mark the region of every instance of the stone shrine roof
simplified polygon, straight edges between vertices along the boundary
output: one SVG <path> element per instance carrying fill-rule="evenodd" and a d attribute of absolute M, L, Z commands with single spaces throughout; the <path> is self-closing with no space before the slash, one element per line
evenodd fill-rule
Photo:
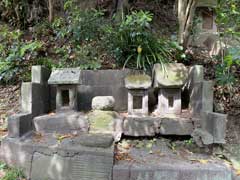
<path fill-rule="evenodd" d="M 155 64 L 153 69 L 154 75 L 154 87 L 157 88 L 165 87 L 168 88 L 175 88 L 182 87 L 185 83 L 188 77 L 188 71 L 187 67 L 180 63 L 168 63 L 170 64 L 165 64 L 163 67 L 159 64 Z"/>
<path fill-rule="evenodd" d="M 125 79 L 125 87 L 129 89 L 147 89 L 151 87 L 152 81 L 150 76 L 143 74 L 140 74 L 136 75 L 128 75 Z"/>
<path fill-rule="evenodd" d="M 66 84 L 81 84 L 81 80 L 80 78 L 81 74 L 81 70 L 78 68 L 63 68 L 59 69 L 53 70 L 48 81 L 48 84 L 53 84 L 57 85 Z"/>

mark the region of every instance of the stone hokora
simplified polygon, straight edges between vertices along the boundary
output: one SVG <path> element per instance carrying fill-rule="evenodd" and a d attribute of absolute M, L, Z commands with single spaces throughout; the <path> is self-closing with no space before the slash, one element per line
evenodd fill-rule
<path fill-rule="evenodd" d="M 153 69 L 154 75 L 154 88 L 158 90 L 158 100 L 157 113 L 161 115 L 170 114 L 181 114 L 182 109 L 181 100 L 181 90 L 188 78 L 188 70 L 183 64 L 179 63 L 170 63 L 163 66 L 159 64 L 155 64 Z"/>
<path fill-rule="evenodd" d="M 81 85 L 80 76 L 81 72 L 79 68 L 61 68 L 63 69 L 58 69 L 53 71 L 48 81 L 48 84 L 57 86 L 56 87 L 57 92 L 56 97 L 56 109 L 57 111 L 65 109 L 72 110 L 76 110 L 77 108 L 77 87 L 80 83 Z"/>
<path fill-rule="evenodd" d="M 131 115 L 148 115 L 149 112 L 148 107 L 148 91 L 151 86 L 152 82 L 151 77 L 147 76 L 149 75 L 142 74 L 138 74 L 140 75 L 128 75 L 125 79 L 125 86 L 128 90 L 128 114 Z"/>

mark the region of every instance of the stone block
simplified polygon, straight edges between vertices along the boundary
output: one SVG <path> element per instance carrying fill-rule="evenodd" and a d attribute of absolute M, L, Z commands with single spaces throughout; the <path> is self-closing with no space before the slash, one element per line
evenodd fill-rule
<path fill-rule="evenodd" d="M 194 128 L 193 123 L 190 119 L 172 118 L 162 118 L 161 121 L 160 130 L 160 134 L 165 135 L 191 135 L 191 132 L 192 134 Z"/>
<path fill-rule="evenodd" d="M 211 81 L 202 81 L 204 82 L 195 83 L 192 91 L 190 95 L 190 107 L 192 111 L 194 116 L 196 116 L 196 117 L 201 115 L 201 112 L 203 112 L 207 111 L 212 112 L 213 110 L 213 82 Z"/>
<path fill-rule="evenodd" d="M 162 64 L 155 64 L 153 69 L 154 75 L 154 87 L 157 88 L 177 88 L 181 87 L 187 82 L 188 76 L 188 69 L 183 64 L 179 63 L 168 63 L 170 64 L 165 64 L 163 69 Z"/>
<path fill-rule="evenodd" d="M 216 113 L 210 112 L 203 112 L 202 115 L 201 125 L 202 129 L 203 129 L 210 133 L 213 137 L 213 142 L 219 144 L 223 144 L 225 143 L 226 129 L 227 119 L 227 115 L 223 114 Z"/>
<path fill-rule="evenodd" d="M 35 128 L 38 132 L 47 133 L 55 133 L 53 132 L 60 133 L 68 133 L 88 132 L 89 126 L 87 119 L 80 113 L 75 112 L 71 111 L 68 111 L 64 112 L 59 112 L 55 114 L 52 114 L 40 116 L 36 117 L 33 119 Z"/>
<path fill-rule="evenodd" d="M 77 90 L 78 92 L 78 106 L 79 104 L 78 110 L 83 111 L 87 111 L 91 110 L 92 99 L 97 96 L 113 96 L 115 100 L 115 104 L 114 109 L 116 111 L 126 111 L 127 109 L 127 89 L 123 86 L 116 85 L 114 86 L 90 86 L 80 85 Z"/>
<path fill-rule="evenodd" d="M 157 112 L 162 115 L 169 114 L 181 114 L 182 110 L 181 99 L 181 89 L 167 89 L 161 88 L 163 89 L 159 89 L 158 96 L 158 107 Z"/>
<path fill-rule="evenodd" d="M 210 133 L 205 130 L 198 128 L 196 129 L 195 129 L 191 135 L 193 138 L 193 139 L 195 142 L 199 147 L 203 147 L 204 145 L 208 145 L 213 144 L 214 140 L 213 142 L 213 137 Z"/>
<path fill-rule="evenodd" d="M 126 76 L 125 81 L 125 87 L 128 89 L 149 89 L 151 87 L 152 81 L 150 76 L 144 74 L 140 74 L 138 75 L 130 75 Z"/>
<path fill-rule="evenodd" d="M 49 89 L 48 85 L 44 84 L 28 83 L 22 83 L 21 92 L 21 109 L 23 113 L 32 113 L 33 117 L 38 115 L 43 114 L 48 112 L 50 108 L 49 97 Z"/>
<path fill-rule="evenodd" d="M 77 142 L 84 146 L 91 147 L 107 148 L 112 146 L 114 141 L 112 140 L 114 140 L 112 136 L 113 135 L 101 134 L 81 134 L 81 135 L 77 140 Z"/>
<path fill-rule="evenodd" d="M 137 136 L 135 137 L 144 136 L 154 136 L 159 133 L 159 129 L 161 120 L 157 119 L 159 118 L 143 117 L 126 117 L 128 118 L 124 119 L 123 126 L 123 131 L 124 135 L 131 136 Z"/>
<path fill-rule="evenodd" d="M 63 68 L 61 69 L 57 69 L 53 71 L 52 72 L 50 77 L 48 81 L 49 84 L 64 84 L 68 85 L 73 84 L 81 84 L 81 70 L 78 68 Z"/>
<path fill-rule="evenodd" d="M 92 103 L 92 109 L 95 110 L 110 110 L 110 111 L 114 109 L 115 101 L 114 97 L 110 96 L 97 96 L 93 98 Z"/>
<path fill-rule="evenodd" d="M 116 180 L 129 180 L 130 176 L 130 165 L 128 164 L 120 164 L 122 165 L 115 164 L 113 168 L 113 178 L 111 179 Z"/>
<path fill-rule="evenodd" d="M 32 75 L 32 79 L 31 81 L 32 83 L 45 84 L 47 83 L 50 76 L 50 72 L 51 74 L 50 70 L 42 66 L 32 66 L 32 71 L 31 69 Z"/>
<path fill-rule="evenodd" d="M 194 83 L 203 82 L 204 80 L 204 67 L 201 65 L 195 65 L 190 68 L 189 77 L 189 81 L 191 82 L 188 82 L 192 85 L 196 84 Z"/>
<path fill-rule="evenodd" d="M 26 133 L 32 130 L 33 128 L 32 119 L 32 115 L 30 114 L 15 114 L 17 115 L 13 115 L 8 118 L 8 137 L 15 138 L 20 137 Z"/>

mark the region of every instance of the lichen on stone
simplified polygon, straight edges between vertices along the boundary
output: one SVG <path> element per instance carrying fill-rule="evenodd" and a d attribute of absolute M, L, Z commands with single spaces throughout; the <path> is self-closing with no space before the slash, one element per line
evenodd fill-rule
<path fill-rule="evenodd" d="M 151 79 L 151 77 L 145 74 L 139 74 L 137 75 L 128 75 L 125 79 L 125 86 L 130 89 L 146 89 L 150 87 L 152 82 Z"/>

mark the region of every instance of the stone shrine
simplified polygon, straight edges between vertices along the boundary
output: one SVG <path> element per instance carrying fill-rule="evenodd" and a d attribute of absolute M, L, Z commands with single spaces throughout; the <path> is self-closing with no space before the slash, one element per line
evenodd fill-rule
<path fill-rule="evenodd" d="M 152 77 L 133 70 L 100 70 L 94 71 L 64 68 L 51 71 L 41 66 L 32 66 L 32 82 L 23 83 L 21 89 L 21 100 L 22 112 L 9 117 L 8 122 L 8 136 L 3 139 L 0 152 L 1 159 L 10 165 L 22 168 L 28 179 L 35 180 L 49 179 L 54 180 L 119 180 L 131 178 L 117 175 L 122 172 L 121 168 L 114 160 L 114 149 L 115 143 L 122 139 L 122 135 L 133 137 L 153 137 L 157 135 L 192 136 L 196 143 L 200 146 L 225 143 L 225 135 L 227 115 L 213 112 L 213 82 L 204 80 L 203 75 L 203 66 L 186 67 L 181 64 L 166 64 L 164 71 L 157 63 L 154 68 L 154 73 Z M 164 171 L 170 177 L 175 180 L 172 174 Z M 187 97 L 182 95 L 184 89 L 187 93 Z M 188 171 L 183 177 L 188 177 Z M 182 103 L 188 104 L 183 108 Z M 156 108 L 159 113 L 154 113 Z M 209 177 L 216 176 L 212 173 Z"/>

